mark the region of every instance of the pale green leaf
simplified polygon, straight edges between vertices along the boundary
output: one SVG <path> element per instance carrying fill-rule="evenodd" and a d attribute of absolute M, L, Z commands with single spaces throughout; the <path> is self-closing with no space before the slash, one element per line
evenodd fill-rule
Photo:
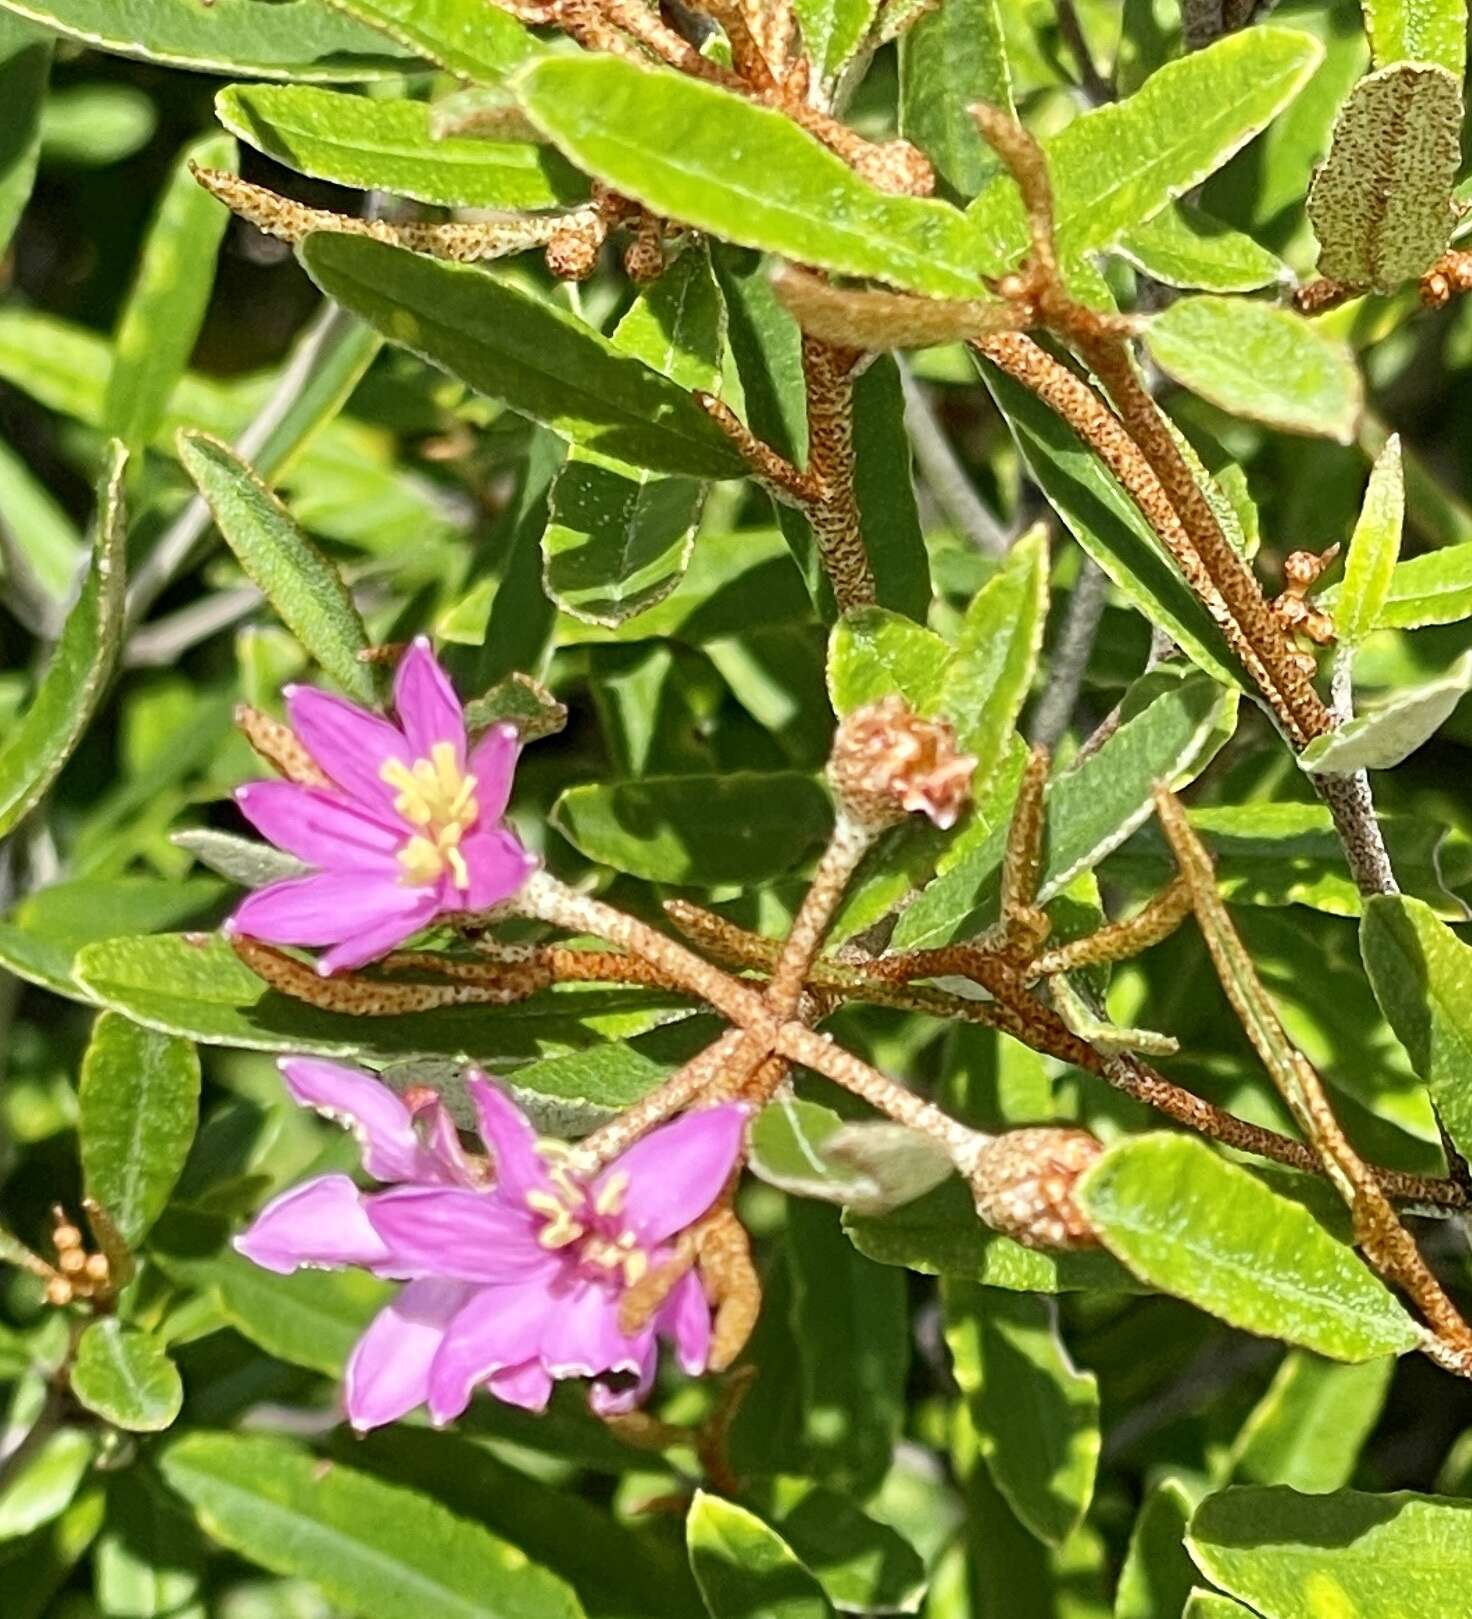
<path fill-rule="evenodd" d="M 1472 542 L 1462 542 L 1397 562 L 1390 577 L 1388 591 L 1372 628 L 1410 629 L 1456 622 L 1472 616 Z M 1341 585 L 1324 592 L 1320 603 L 1337 617 Z"/>
<path fill-rule="evenodd" d="M 1192 1589 L 1180 1619 L 1259 1619 L 1251 1611 L 1230 1597 L 1198 1588 Z"/>
<path fill-rule="evenodd" d="M 979 101 L 1012 112 L 1012 89 L 998 0 L 948 0 L 930 8 L 899 37 L 900 132 L 930 158 L 944 184 L 961 200 L 974 197 L 998 164 L 969 111 Z"/>
<path fill-rule="evenodd" d="M 70 1375 L 72 1391 L 84 1406 L 115 1426 L 131 1431 L 154 1432 L 170 1427 L 182 1407 L 183 1391 L 178 1371 L 156 1338 L 114 1318 L 95 1321 L 81 1333 Z"/>
<path fill-rule="evenodd" d="M 1466 654 L 1441 678 L 1422 685 L 1399 689 L 1383 706 L 1359 715 L 1311 742 L 1299 757 L 1302 769 L 1314 774 L 1389 769 L 1401 763 L 1439 730 L 1472 686 L 1472 653 Z"/>
<path fill-rule="evenodd" d="M 56 88 L 47 98 L 41 123 L 42 161 L 100 168 L 130 157 L 148 143 L 158 124 L 157 108 L 147 93 L 131 85 L 96 83 Z"/>
<path fill-rule="evenodd" d="M 64 1427 L 49 1436 L 6 1481 L 0 1493 L 0 1542 L 24 1535 L 61 1515 L 76 1495 L 97 1451 L 97 1435 L 74 1427 Z"/>
<path fill-rule="evenodd" d="M 697 1489 L 686 1518 L 686 1536 L 692 1570 L 711 1619 L 833 1619 L 833 1612 L 820 1586 L 777 1532 L 736 1503 Z"/>
<path fill-rule="evenodd" d="M 398 42 L 410 54 L 438 64 L 462 79 L 495 83 L 522 64 L 543 53 L 545 46 L 506 9 L 483 4 L 481 0 L 331 0 L 333 4 L 380 34 Z"/>
<path fill-rule="evenodd" d="M 1193 1584 L 1196 1572 L 1183 1544 L 1185 1533 L 1196 1498 L 1180 1479 L 1167 1477 L 1149 1492 L 1137 1513 L 1115 1595 L 1114 1619 L 1158 1619 L 1163 1614 L 1177 1615 Z"/>
<path fill-rule="evenodd" d="M 1376 67 L 1404 61 L 1437 63 L 1460 81 L 1465 65 L 1467 22 L 1466 0 L 1361 0 Z"/>
<path fill-rule="evenodd" d="M 1405 495 L 1399 436 L 1392 434 L 1373 466 L 1345 562 L 1344 576 L 1334 603 L 1333 618 L 1340 647 L 1358 644 L 1377 626 L 1392 589 L 1404 522 Z"/>
<path fill-rule="evenodd" d="M 827 662 L 827 685 L 835 711 L 842 716 L 895 692 L 921 715 L 937 713 L 948 667 L 954 652 L 939 635 L 898 614 L 876 607 L 854 609 L 844 615 L 830 635 Z"/>
<path fill-rule="evenodd" d="M 1247 235 L 1228 226 L 1190 204 L 1178 202 L 1163 209 L 1151 219 L 1122 233 L 1116 250 L 1156 280 L 1170 286 L 1216 292 L 1242 292 L 1289 281 L 1292 271 L 1282 260 Z"/>
<path fill-rule="evenodd" d="M 45 32 L 13 14 L 0 14 L 0 253 L 5 252 L 32 191 L 41 144 L 42 120 L 52 53 L 50 40 Z"/>
<path fill-rule="evenodd" d="M 147 1468 L 133 1467 L 110 1481 L 105 1527 L 93 1559 L 94 1585 L 100 1609 L 111 1619 L 188 1619 L 189 1605 L 198 1596 L 205 1557 L 201 1536 L 180 1502 L 166 1492 Z"/>
<path fill-rule="evenodd" d="M 821 78 L 834 79 L 862 43 L 879 8 L 879 0 L 793 0 L 793 9 L 801 32 L 804 48 Z"/>
<path fill-rule="evenodd" d="M 1324 1493 L 1342 1488 L 1350 1482 L 1361 1448 L 1381 1413 L 1395 1364 L 1390 1358 L 1354 1364 L 1339 1364 L 1296 1350 L 1285 1358 L 1271 1384 L 1247 1419 L 1232 1446 L 1232 1479 L 1241 1483 L 1286 1485 L 1306 1493 Z"/>
<path fill-rule="evenodd" d="M 0 575 L 18 567 L 44 596 L 59 609 L 66 605 L 78 574 L 83 551 L 81 540 L 69 516 L 43 482 L 8 444 L 0 439 Z"/>
<path fill-rule="evenodd" d="M 950 1157 L 922 1134 L 888 1122 L 847 1123 L 828 1107 L 790 1097 L 768 1104 L 754 1121 L 750 1134 L 750 1168 L 757 1177 L 795 1196 L 840 1204 L 857 1214 L 883 1214 L 926 1193 L 954 1172 Z"/>

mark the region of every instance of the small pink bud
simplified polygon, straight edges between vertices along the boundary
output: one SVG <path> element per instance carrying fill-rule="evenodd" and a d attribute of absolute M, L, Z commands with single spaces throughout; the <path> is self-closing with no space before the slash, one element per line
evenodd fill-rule
<path fill-rule="evenodd" d="M 844 809 L 862 825 L 877 830 L 900 821 L 908 812 L 923 813 L 941 830 L 952 827 L 965 806 L 976 759 L 957 751 L 954 731 L 947 721 L 920 718 L 899 695 L 893 694 L 848 714 L 838 729 L 828 767 L 829 778 Z"/>

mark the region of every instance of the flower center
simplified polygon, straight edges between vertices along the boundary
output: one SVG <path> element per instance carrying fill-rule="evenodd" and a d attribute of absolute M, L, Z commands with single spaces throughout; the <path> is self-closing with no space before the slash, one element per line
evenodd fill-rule
<path fill-rule="evenodd" d="M 536 1149 L 549 1163 L 548 1176 L 555 1190 L 535 1189 L 526 1193 L 526 1204 L 544 1222 L 536 1240 L 547 1250 L 566 1250 L 581 1272 L 598 1279 L 621 1280 L 624 1286 L 633 1286 L 649 1271 L 649 1256 L 640 1248 L 636 1234 L 625 1228 L 620 1218 L 629 1185 L 627 1175 L 615 1172 L 592 1199 L 561 1161 L 567 1152 L 562 1142 L 541 1142 Z"/>
<path fill-rule="evenodd" d="M 455 887 L 467 891 L 471 883 L 467 865 L 459 846 L 466 831 L 474 824 L 479 812 L 474 793 L 477 778 L 461 769 L 452 742 L 433 743 L 429 757 L 415 760 L 411 767 L 396 759 L 387 760 L 380 768 L 380 778 L 397 791 L 393 807 L 416 831 L 397 852 L 405 883 L 422 886 L 439 880 L 448 869 Z"/>

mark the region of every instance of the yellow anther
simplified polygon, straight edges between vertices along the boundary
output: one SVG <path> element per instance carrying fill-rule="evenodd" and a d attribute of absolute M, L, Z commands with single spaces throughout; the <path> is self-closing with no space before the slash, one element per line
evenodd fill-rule
<path fill-rule="evenodd" d="M 649 1271 L 649 1258 L 643 1251 L 635 1250 L 624 1255 L 622 1261 L 623 1274 L 625 1285 L 631 1287 L 637 1284 Z"/>
<path fill-rule="evenodd" d="M 419 758 L 411 766 L 398 759 L 389 759 L 380 766 L 380 778 L 396 791 L 394 810 L 419 831 L 397 852 L 404 882 L 415 886 L 438 881 L 448 869 L 453 885 L 464 893 L 470 887 L 470 872 L 458 845 L 480 812 L 473 794 L 477 779 L 462 770 L 452 742 L 433 743 L 428 758 Z"/>
<path fill-rule="evenodd" d="M 594 1201 L 594 1211 L 601 1216 L 609 1216 L 619 1213 L 622 1209 L 629 1185 L 630 1178 L 626 1171 L 617 1171 L 610 1175 L 598 1192 Z"/>

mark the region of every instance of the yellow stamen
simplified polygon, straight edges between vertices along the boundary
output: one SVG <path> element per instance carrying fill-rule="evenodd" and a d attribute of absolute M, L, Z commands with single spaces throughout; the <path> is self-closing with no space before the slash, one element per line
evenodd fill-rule
<path fill-rule="evenodd" d="M 621 1212 L 628 1189 L 630 1178 L 626 1171 L 617 1171 L 610 1175 L 598 1193 L 594 1201 L 594 1211 L 601 1216 L 610 1216 Z"/>
<path fill-rule="evenodd" d="M 380 768 L 380 778 L 397 790 L 393 807 L 410 825 L 420 829 L 397 853 L 403 882 L 416 886 L 438 881 L 448 868 L 453 885 L 464 893 L 470 886 L 470 872 L 458 845 L 479 814 L 474 794 L 477 778 L 461 769 L 453 743 L 446 741 L 433 744 L 428 758 L 419 758 L 410 766 L 398 759 L 386 760 Z"/>
<path fill-rule="evenodd" d="M 635 1250 L 624 1255 L 622 1263 L 625 1285 L 631 1287 L 637 1284 L 649 1271 L 649 1258 L 643 1251 Z"/>

